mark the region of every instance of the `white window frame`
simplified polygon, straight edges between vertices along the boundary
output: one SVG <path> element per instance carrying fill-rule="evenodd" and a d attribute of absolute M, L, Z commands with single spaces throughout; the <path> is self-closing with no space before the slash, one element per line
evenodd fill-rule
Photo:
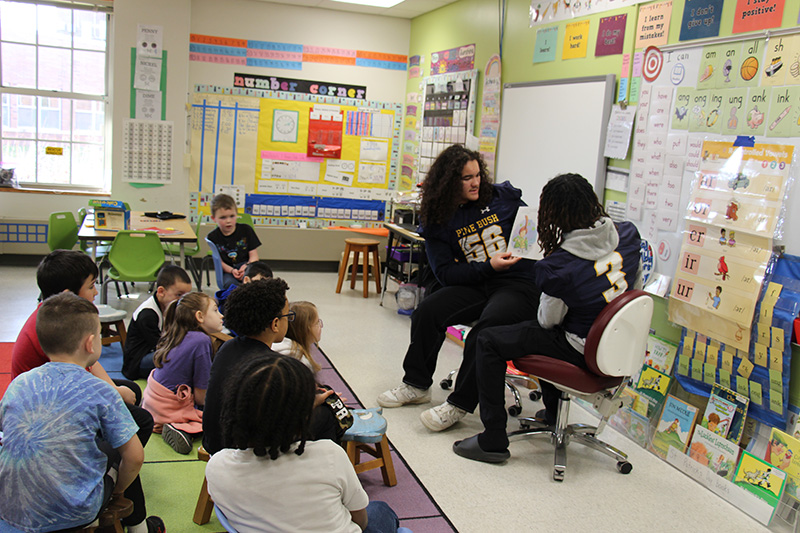
<path fill-rule="evenodd" d="M 2 86 L 2 58 L 0 54 L 0 94 L 9 94 L 9 99 L 27 96 L 34 98 L 34 114 L 35 130 L 33 138 L 8 137 L 4 135 L 4 129 L 20 131 L 18 127 L 12 128 L 13 123 L 4 116 L 0 124 L 0 142 L 7 140 L 18 140 L 33 141 L 38 147 L 41 143 L 54 142 L 61 144 L 76 145 L 97 144 L 73 139 L 85 130 L 76 130 L 73 104 L 67 109 L 62 105 L 58 110 L 60 115 L 68 113 L 70 121 L 70 129 L 71 135 L 69 141 L 49 141 L 46 134 L 53 132 L 42 128 L 38 97 L 59 98 L 70 100 L 88 100 L 102 102 L 105 112 L 102 126 L 103 148 L 103 175 L 100 183 L 88 185 L 73 183 L 72 168 L 72 159 L 69 163 L 70 173 L 70 183 L 48 183 L 45 177 L 39 176 L 39 162 L 37 161 L 36 182 L 19 182 L 19 188 L 24 189 L 94 193 L 99 192 L 109 192 L 111 188 L 111 116 L 113 108 L 109 91 L 111 76 L 113 31 L 112 10 L 113 2 L 108 0 L 2 0 L 8 2 L 58 7 L 76 11 L 87 10 L 106 14 L 105 80 L 103 95 L 97 95 L 64 91 L 43 90 Z M 85 49 L 76 46 L 74 38 L 68 49 L 72 51 Z M 31 45 L 36 47 L 37 55 L 40 48 L 53 47 L 38 43 Z M 4 41 L 0 33 L 0 51 L 4 42 L 15 44 L 14 41 Z M 74 157 L 75 150 L 69 149 L 69 158 Z M 10 109 L 13 102 L 10 99 L 8 108 L 4 106 L 2 110 Z M 75 31 L 75 23 L 73 18 L 73 34 Z M 57 108 L 47 108 L 53 111 Z M 9 126 L 3 126 L 7 121 Z M 28 45 L 32 43 L 22 43 Z"/>

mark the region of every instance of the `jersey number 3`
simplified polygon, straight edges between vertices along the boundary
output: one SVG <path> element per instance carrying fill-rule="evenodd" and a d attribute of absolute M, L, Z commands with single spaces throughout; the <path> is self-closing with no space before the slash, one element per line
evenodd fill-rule
<path fill-rule="evenodd" d="M 622 267 L 623 261 L 622 256 L 615 251 L 594 262 L 594 266 L 597 277 L 605 275 L 610 284 L 610 288 L 602 292 L 605 302 L 610 302 L 623 292 L 627 290 L 628 286 Z"/>

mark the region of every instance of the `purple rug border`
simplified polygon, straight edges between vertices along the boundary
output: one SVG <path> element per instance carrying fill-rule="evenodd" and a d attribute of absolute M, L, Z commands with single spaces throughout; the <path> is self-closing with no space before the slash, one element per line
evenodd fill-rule
<path fill-rule="evenodd" d="M 421 481 L 400 452 L 393 444 L 390 439 L 387 439 L 391 448 L 404 465 L 414 479 L 419 485 L 438 511 L 440 515 L 456 533 L 458 530 L 449 518 L 443 511 L 426 487 Z M 358 403 L 364 409 L 364 405 L 336 367 L 332 363 L 330 359 L 324 351 L 319 346 L 315 346 L 320 355 L 325 358 L 327 365 L 320 365 L 323 368 L 332 370 L 347 387 L 352 395 L 351 399 Z M 426 517 L 419 517 L 404 519 L 404 521 L 423 520 L 428 520 L 438 518 L 435 516 L 430 516 Z"/>

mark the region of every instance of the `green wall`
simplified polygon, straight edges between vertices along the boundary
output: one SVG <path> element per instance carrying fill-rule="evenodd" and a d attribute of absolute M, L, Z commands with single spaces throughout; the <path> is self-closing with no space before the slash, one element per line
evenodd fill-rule
<path fill-rule="evenodd" d="M 619 78 L 622 65 L 622 54 L 595 58 L 594 53 L 599 19 L 618 14 L 628 14 L 623 52 L 633 54 L 638 6 L 632 6 L 577 19 L 566 20 L 551 24 L 529 27 L 530 0 L 507 0 L 502 55 L 502 83 L 513 83 L 601 75 L 613 73 Z M 497 0 L 461 0 L 412 20 L 409 55 L 423 55 L 422 76 L 430 75 L 430 53 L 475 43 L 476 47 L 475 68 L 482 70 L 491 55 L 500 52 L 499 39 L 500 6 Z M 587 54 L 586 58 L 560 60 L 566 23 L 576 20 L 587 20 L 591 20 Z M 532 64 L 537 29 L 551 26 L 559 27 L 556 60 L 552 62 Z M 679 338 L 680 329 L 673 326 L 666 318 L 666 300 L 656 298 L 652 327 L 657 335 L 676 342 Z M 674 0 L 669 35 L 669 44 L 678 43 L 685 0 Z M 730 36 L 736 1 L 726 0 L 722 12 L 719 37 Z M 786 0 L 782 28 L 794 28 L 797 24 L 800 0 Z M 407 92 L 418 92 L 421 78 L 408 80 Z M 606 199 L 624 201 L 625 194 L 606 190 Z M 612 160 L 610 165 L 629 169 L 629 160 Z M 479 128 L 481 109 L 478 104 L 475 125 Z M 482 89 L 482 75 L 478 85 Z"/>

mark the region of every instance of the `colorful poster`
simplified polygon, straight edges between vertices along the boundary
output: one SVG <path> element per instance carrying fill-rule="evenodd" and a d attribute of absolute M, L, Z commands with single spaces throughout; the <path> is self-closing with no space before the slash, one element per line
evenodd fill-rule
<path fill-rule="evenodd" d="M 473 70 L 474 66 L 475 50 L 475 45 L 471 44 L 448 50 L 431 53 L 431 75 L 444 74 L 443 73 Z"/>
<path fill-rule="evenodd" d="M 742 350 L 748 349 L 751 334 L 750 329 L 760 288 L 772 250 L 772 241 L 786 189 L 787 180 L 793 154 L 793 146 L 757 144 L 753 147 L 735 147 L 731 143 L 706 141 L 702 144 L 700 174 L 690 194 L 683 238 L 669 304 L 669 319 L 676 323 L 705 333 L 711 338 Z"/>
<path fill-rule="evenodd" d="M 683 41 L 696 39 L 717 37 L 719 35 L 720 23 L 723 5 L 723 0 L 685 0 L 685 2 L 679 40 Z"/>
<path fill-rule="evenodd" d="M 762 30 L 781 26 L 785 0 L 759 0 L 757 3 L 752 0 L 737 0 L 733 24 L 732 33 L 741 33 Z"/>
<path fill-rule="evenodd" d="M 616 10 L 643 3 L 649 0 L 602 0 L 565 2 L 561 0 L 537 0 L 531 3 L 529 14 L 529 23 L 531 27 L 568 19 L 575 19 L 612 10 Z"/>
<path fill-rule="evenodd" d="M 599 24 L 595 53 L 595 56 L 601 56 L 621 54 L 623 50 L 623 46 L 625 38 L 625 32 L 627 17 L 626 13 L 619 15 L 601 18 Z"/>
<path fill-rule="evenodd" d="M 637 24 L 637 32 L 635 48 L 638 49 L 645 48 L 649 46 L 659 46 L 667 44 L 672 7 L 672 0 L 668 1 L 640 6 L 639 16 Z"/>
<path fill-rule="evenodd" d="M 537 30 L 535 48 L 534 50 L 533 63 L 538 63 L 554 61 L 556 57 L 556 49 L 557 43 L 558 27 L 550 27 Z"/>
<path fill-rule="evenodd" d="M 562 54 L 562 59 L 585 58 L 587 54 L 588 44 L 588 36 L 590 24 L 589 19 L 577 22 L 566 24 L 563 49 Z"/>

